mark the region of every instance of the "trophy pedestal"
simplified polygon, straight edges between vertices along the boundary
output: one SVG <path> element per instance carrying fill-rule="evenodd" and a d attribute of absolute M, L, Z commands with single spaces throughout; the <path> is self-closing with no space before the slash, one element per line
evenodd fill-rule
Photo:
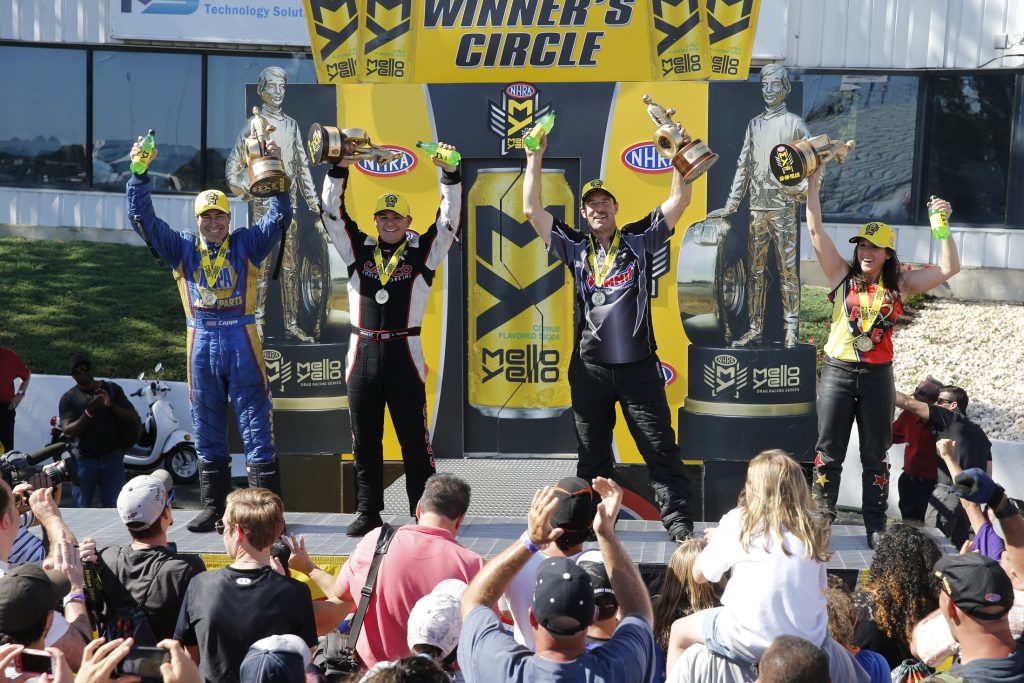
<path fill-rule="evenodd" d="M 291 186 L 291 179 L 287 174 L 282 161 L 274 157 L 260 157 L 252 160 L 248 166 L 250 181 L 249 193 L 256 197 L 267 197 L 277 194 L 287 192 Z"/>
<path fill-rule="evenodd" d="M 672 164 L 680 173 L 683 177 L 684 183 L 689 184 L 704 175 L 718 159 L 719 155 L 711 151 L 709 147 L 702 141 L 698 139 L 694 139 L 680 148 L 678 152 L 672 158 Z"/>
<path fill-rule="evenodd" d="M 714 521 L 734 506 L 744 483 L 747 463 L 765 449 L 778 448 L 791 453 L 800 462 L 811 462 L 817 435 L 815 349 L 811 344 L 801 344 L 791 350 L 777 345 L 754 348 L 718 348 L 690 346 L 688 357 L 688 391 L 679 415 L 679 441 L 683 460 L 704 460 L 703 520 Z"/>

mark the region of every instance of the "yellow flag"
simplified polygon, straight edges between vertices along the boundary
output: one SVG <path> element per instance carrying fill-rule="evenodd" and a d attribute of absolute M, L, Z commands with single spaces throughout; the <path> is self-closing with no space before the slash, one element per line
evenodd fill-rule
<path fill-rule="evenodd" d="M 708 37 L 711 59 L 711 80 L 747 80 L 760 5 L 760 0 L 706 0 L 707 6 Z"/>
<path fill-rule="evenodd" d="M 359 54 L 358 31 L 360 11 L 358 0 L 303 0 L 305 15 L 319 84 L 355 83 L 358 78 L 357 62 Z"/>
<path fill-rule="evenodd" d="M 657 80 L 700 80 L 708 78 L 711 74 L 706 12 L 704 0 L 652 0 L 651 8 L 649 41 L 651 46 L 653 76 Z"/>
<path fill-rule="evenodd" d="M 363 50 L 359 73 L 360 81 L 372 83 L 412 83 L 414 76 L 414 0 L 365 0 L 364 16 L 360 29 L 360 42 Z"/>

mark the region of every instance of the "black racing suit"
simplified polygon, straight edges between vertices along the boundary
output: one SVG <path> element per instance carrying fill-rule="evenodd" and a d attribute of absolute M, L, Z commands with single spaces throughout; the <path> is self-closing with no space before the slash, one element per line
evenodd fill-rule
<path fill-rule="evenodd" d="M 441 176 L 441 202 L 435 223 L 421 235 L 409 230 L 401 260 L 384 287 L 381 283 L 373 255 L 378 239 L 361 232 L 344 205 L 349 170 L 335 166 L 326 176 L 323 189 L 323 222 L 348 270 L 349 307 L 353 329 L 346 361 L 346 379 L 353 438 L 358 512 L 379 513 L 383 508 L 383 437 L 385 404 L 390 413 L 402 451 L 410 510 L 413 515 L 427 479 L 436 471 L 430 442 L 424 384 L 427 372 L 420 337 L 420 327 L 434 276 L 455 238 L 460 221 L 462 184 L 459 171 Z M 387 263 L 398 245 L 382 244 L 383 262 Z M 382 304 L 375 298 L 380 289 L 386 289 L 389 298 Z"/>

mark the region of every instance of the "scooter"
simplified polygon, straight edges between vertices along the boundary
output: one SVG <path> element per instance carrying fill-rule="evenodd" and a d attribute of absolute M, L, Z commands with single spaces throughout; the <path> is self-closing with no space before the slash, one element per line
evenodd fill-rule
<path fill-rule="evenodd" d="M 161 377 L 163 367 L 161 362 L 154 367 L 154 376 L 147 380 L 143 371 L 137 379 L 144 384 L 130 395 L 134 397 L 144 397 L 148 405 L 147 415 L 143 423 L 138 443 L 125 451 L 124 464 L 129 469 L 150 471 L 162 467 L 168 471 L 176 483 L 190 483 L 198 480 L 199 462 L 193 435 L 181 427 L 181 423 L 172 405 L 164 398 L 172 389 Z"/>

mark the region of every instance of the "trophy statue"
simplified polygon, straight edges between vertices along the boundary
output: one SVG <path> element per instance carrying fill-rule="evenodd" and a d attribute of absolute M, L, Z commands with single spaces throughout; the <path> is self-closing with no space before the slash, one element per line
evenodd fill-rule
<path fill-rule="evenodd" d="M 400 152 L 385 149 L 373 144 L 365 130 L 356 128 L 340 129 L 336 127 L 313 123 L 306 138 L 311 159 L 314 164 L 325 163 L 336 164 L 343 160 L 370 160 L 377 164 L 382 165 L 396 160 L 402 156 Z M 342 145 L 347 141 L 355 144 L 356 152 L 344 156 Z"/>
<path fill-rule="evenodd" d="M 256 197 L 268 197 L 274 194 L 286 192 L 291 188 L 292 181 L 286 172 L 284 164 L 281 159 L 267 154 L 267 142 L 269 134 L 275 130 L 260 113 L 260 108 L 254 106 L 252 110 L 253 115 L 250 134 L 245 140 L 245 156 L 250 180 L 249 193 Z"/>
<path fill-rule="evenodd" d="M 776 145 L 770 155 L 769 162 L 771 173 L 775 180 L 786 188 L 799 185 L 802 180 L 814 173 L 819 165 L 833 159 L 841 165 L 850 151 L 855 145 L 854 139 L 843 142 L 832 140 L 826 133 L 812 137 L 798 140 L 789 143 Z"/>
<path fill-rule="evenodd" d="M 642 100 L 647 106 L 647 112 L 655 123 L 659 125 L 654 138 L 654 144 L 662 156 L 670 160 L 672 164 L 681 174 L 685 183 L 689 184 L 701 176 L 717 161 L 718 157 L 702 140 L 690 138 L 670 116 L 676 113 L 674 109 L 666 109 L 652 100 L 649 96 L 645 95 Z"/>

